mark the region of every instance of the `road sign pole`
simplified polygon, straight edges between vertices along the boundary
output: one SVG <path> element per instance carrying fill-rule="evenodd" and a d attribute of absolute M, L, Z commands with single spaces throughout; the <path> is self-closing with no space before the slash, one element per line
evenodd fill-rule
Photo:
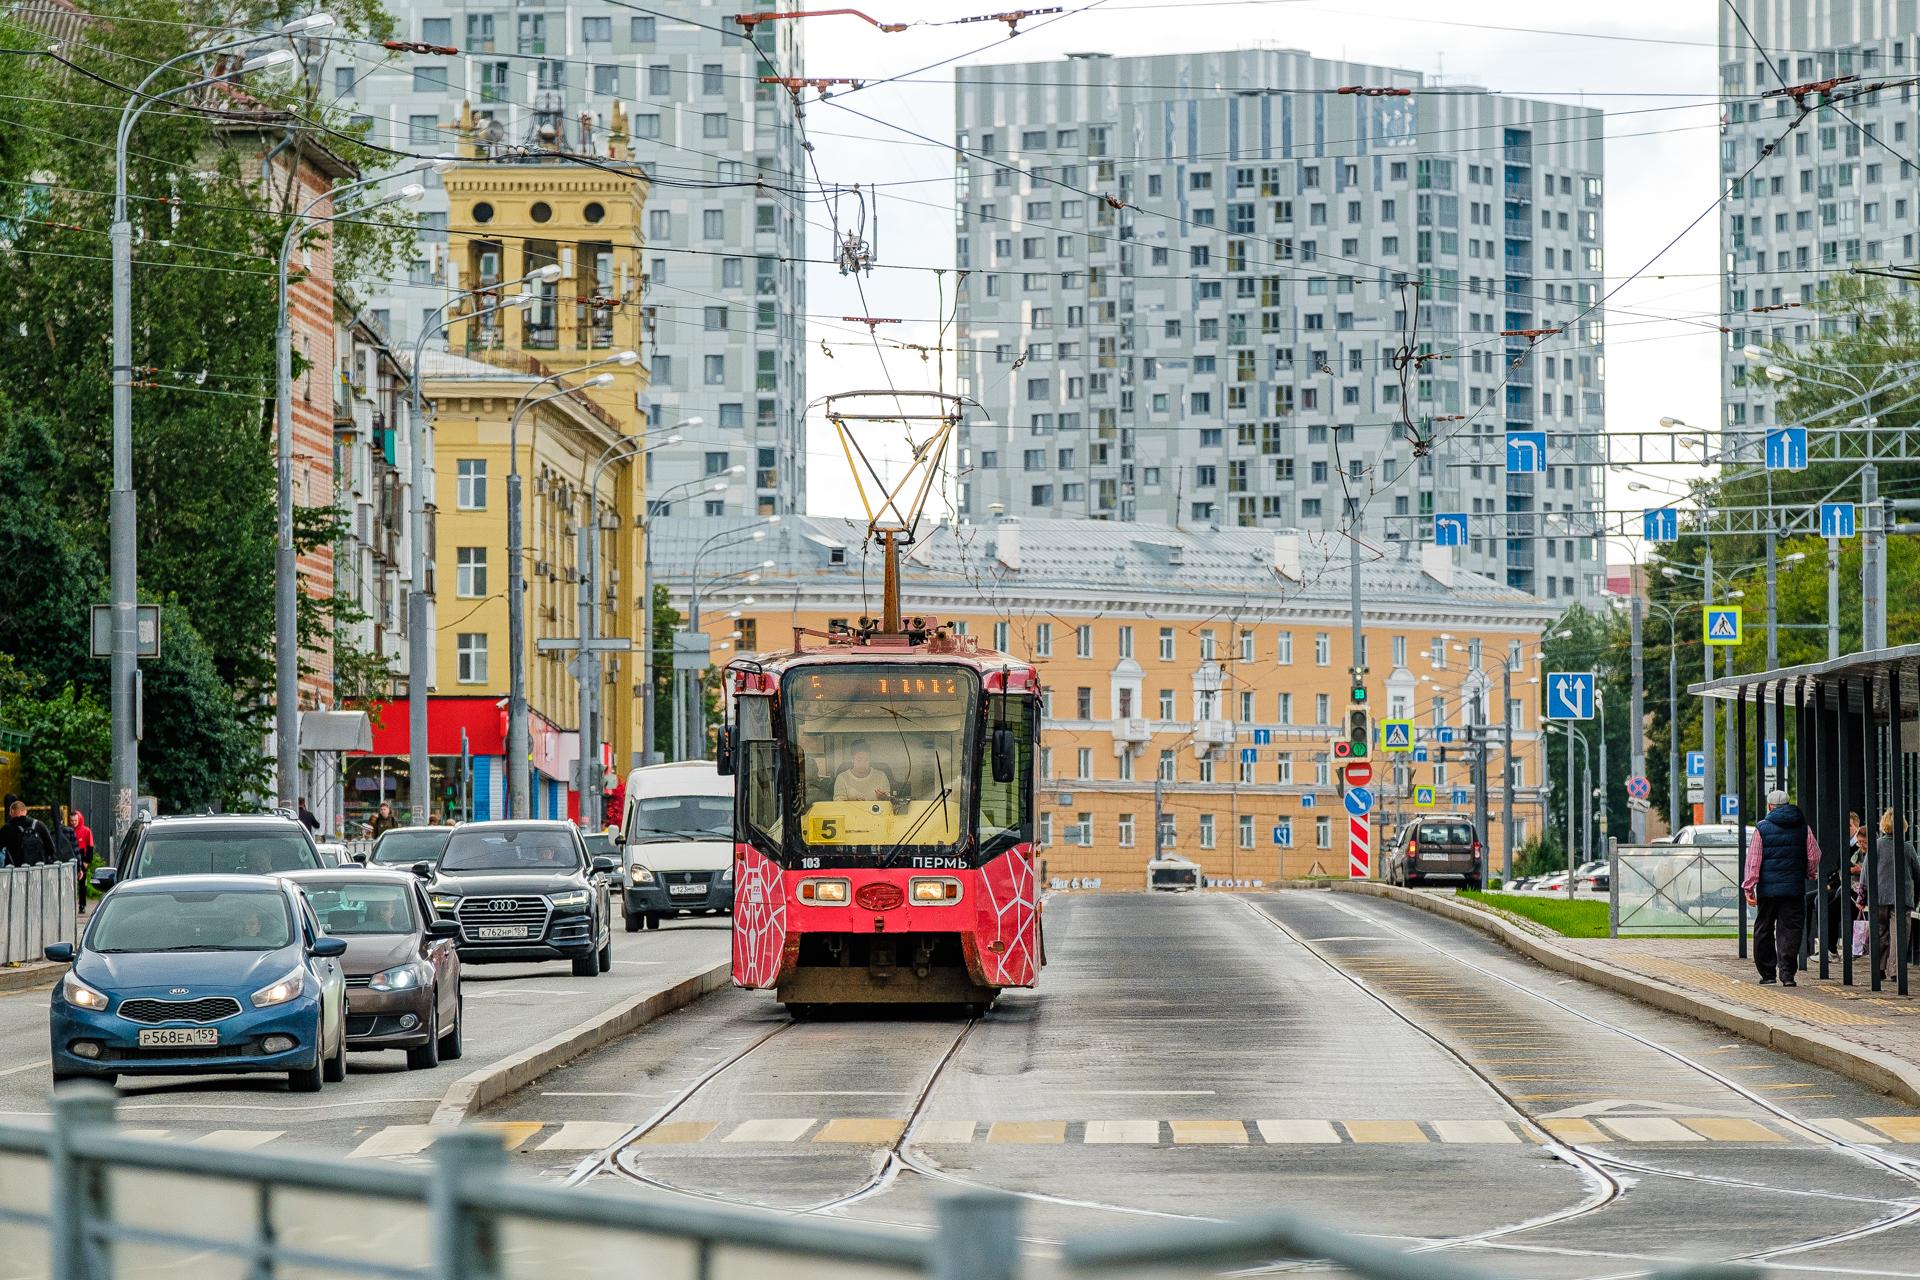
<path fill-rule="evenodd" d="M 1830 661 L 1839 657 L 1839 561 L 1840 545 L 1838 537 L 1828 537 L 1827 542 L 1827 655 Z"/>
<path fill-rule="evenodd" d="M 1877 566 L 1882 541 L 1878 528 L 1879 503 L 1878 498 L 1877 467 L 1870 462 L 1862 467 L 1862 501 L 1866 526 L 1862 533 L 1862 589 L 1863 595 L 1862 650 L 1871 651 L 1886 647 L 1880 628 L 1884 620 L 1884 601 Z"/>
<path fill-rule="evenodd" d="M 1710 798 L 1717 794 L 1715 786 L 1715 716 L 1711 699 L 1703 699 L 1701 713 L 1703 751 L 1705 756 L 1705 772 L 1703 782 L 1703 821 L 1712 811 Z M 1714 576 L 1713 570 L 1712 543 L 1708 539 L 1703 554 L 1704 588 L 1704 600 L 1707 605 L 1712 604 Z M 1713 657 L 1715 651 L 1713 645 L 1703 644 L 1703 658 L 1705 679 L 1710 681 L 1714 678 Z"/>
<path fill-rule="evenodd" d="M 1637 592 L 1630 599 L 1630 663 L 1631 675 L 1629 751 L 1631 773 L 1637 777 L 1645 776 L 1646 770 L 1644 723 L 1643 601 Z M 1630 835 L 1634 846 L 1644 846 L 1646 842 L 1646 810 L 1635 806 L 1630 811 Z"/>
<path fill-rule="evenodd" d="M 1513 818 L 1513 757 L 1514 727 L 1512 719 L 1513 700 L 1511 693 L 1512 666 L 1510 656 L 1502 665 L 1503 747 L 1502 762 L 1503 772 L 1501 790 L 1503 835 L 1503 884 L 1510 883 L 1513 875 L 1514 833 Z"/>

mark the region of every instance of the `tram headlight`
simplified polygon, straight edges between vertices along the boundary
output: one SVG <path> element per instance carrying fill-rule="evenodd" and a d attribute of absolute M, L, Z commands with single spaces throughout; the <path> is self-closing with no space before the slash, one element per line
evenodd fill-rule
<path fill-rule="evenodd" d="M 810 905 L 833 906 L 846 906 L 850 899 L 850 885 L 846 879 L 826 879 L 815 878 L 800 881 L 796 894 L 802 903 Z"/>
<path fill-rule="evenodd" d="M 940 905 L 953 905 L 960 900 L 963 888 L 957 879 L 950 877 L 923 877 L 910 880 L 909 897 L 912 904 L 921 906 Z"/>

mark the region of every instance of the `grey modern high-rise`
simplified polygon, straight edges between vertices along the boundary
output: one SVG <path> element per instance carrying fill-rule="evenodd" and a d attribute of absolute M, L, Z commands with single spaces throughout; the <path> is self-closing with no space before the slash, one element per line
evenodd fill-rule
<path fill-rule="evenodd" d="M 1723 99 L 1722 176 L 1733 184 L 1720 210 L 1723 259 L 1722 303 L 1730 328 L 1723 367 L 1724 426 L 1774 423 L 1781 389 L 1762 374 L 1766 363 L 1745 358 L 1746 345 L 1794 349 L 1815 340 L 1840 321 L 1809 309 L 1821 283 L 1855 269 L 1915 263 L 1920 224 L 1920 198 L 1911 161 L 1920 140 L 1912 86 L 1902 86 L 1850 99 L 1838 110 L 1823 105 L 1781 141 L 1798 110 L 1788 96 L 1763 97 L 1767 92 L 1848 75 L 1858 79 L 1835 88 L 1849 96 L 1871 81 L 1911 77 L 1920 66 L 1920 0 L 1734 0 L 1733 10 L 1722 6 L 1719 20 L 1720 80 Z M 1888 280 L 1888 289 L 1904 293 L 1912 285 Z"/>
<path fill-rule="evenodd" d="M 403 38 L 459 48 L 457 57 L 414 56 L 382 64 L 349 44 L 328 70 L 335 94 L 372 123 L 372 140 L 423 154 L 452 152 L 461 103 L 468 102 L 509 141 L 540 146 L 543 127 L 577 149 L 583 114 L 602 138 L 616 101 L 629 111 L 636 153 L 652 182 L 646 221 L 647 406 L 657 432 L 697 415 L 704 425 L 680 430 L 686 442 L 649 457 L 649 489 L 679 514 L 737 515 L 801 510 L 805 499 L 805 228 L 799 187 L 807 167 L 789 93 L 760 79 L 800 73 L 799 23 L 762 23 L 750 42 L 730 20 L 740 7 L 711 0 L 679 0 L 656 15 L 596 2 L 492 4 L 451 0 L 401 0 L 391 7 Z M 460 282 L 449 279 L 446 228 L 445 195 L 435 183 L 422 207 L 427 225 L 408 281 L 364 288 L 397 337 L 411 343 L 422 320 Z"/>
<path fill-rule="evenodd" d="M 962 387 L 984 406 L 964 430 L 963 511 L 1212 525 L 1341 526 L 1350 508 L 1375 535 L 1431 537 L 1434 511 L 1474 515 L 1460 564 L 1546 598 L 1593 598 L 1603 589 L 1603 564 L 1590 538 L 1541 537 L 1541 526 L 1503 513 L 1582 512 L 1598 506 L 1603 458 L 1602 330 L 1599 314 L 1580 320 L 1602 290 L 1602 119 L 1599 111 L 1451 86 L 1430 93 L 1419 72 L 1314 58 L 1294 50 L 1117 58 L 1086 53 L 1061 61 L 960 68 L 956 93 L 959 196 L 958 266 L 969 271 L 959 312 Z M 1502 434 L 1509 428 L 1547 432 L 1549 467 L 1531 474 L 1507 474 Z M 1418 461 L 1410 435 L 1433 433 L 1444 443 Z M 1339 92 L 1350 87 L 1414 89 L 1412 97 Z M 1563 334 L 1502 337 L 1567 325 Z M 1439 358 L 1396 362 L 1396 351 Z"/>

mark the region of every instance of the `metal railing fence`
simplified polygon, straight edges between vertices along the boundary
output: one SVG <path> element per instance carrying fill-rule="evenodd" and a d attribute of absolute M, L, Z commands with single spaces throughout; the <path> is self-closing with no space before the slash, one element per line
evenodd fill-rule
<path fill-rule="evenodd" d="M 73 861 L 32 866 L 0 868 L 0 965 L 41 960 L 44 947 L 50 943 L 76 940 L 78 905 L 77 867 Z"/>
<path fill-rule="evenodd" d="M 103 1086 L 79 1084 L 57 1091 L 51 1127 L 0 1126 L 0 1280 L 119 1280 L 187 1276 L 197 1280 L 347 1280 L 565 1280 L 643 1275 L 650 1280 L 744 1280 L 778 1274 L 782 1280 L 1036 1280 L 1040 1277 L 1195 1276 L 1286 1260 L 1319 1259 L 1363 1280 L 1484 1280 L 1476 1270 L 1426 1254 L 1410 1254 L 1296 1215 L 1269 1212 L 1237 1221 L 1180 1223 L 1074 1239 L 1044 1252 L 1026 1248 L 1015 1196 L 971 1189 L 937 1202 L 931 1231 L 878 1230 L 836 1221 L 699 1204 L 686 1199 L 574 1190 L 510 1174 L 500 1135 L 482 1129 L 452 1128 L 432 1146 L 427 1169 L 132 1137 L 115 1128 L 115 1095 Z M 1731 1267 L 1698 1267 L 1655 1273 L 1667 1280 L 1728 1280 Z"/>
<path fill-rule="evenodd" d="M 1611 936 L 1658 934 L 1734 935 L 1740 924 L 1740 851 L 1733 847 L 1667 845 L 1615 846 L 1611 855 L 1609 899 Z"/>

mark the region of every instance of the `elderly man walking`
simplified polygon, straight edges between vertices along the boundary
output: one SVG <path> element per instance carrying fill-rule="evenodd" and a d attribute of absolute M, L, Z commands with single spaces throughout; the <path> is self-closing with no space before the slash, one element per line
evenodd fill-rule
<path fill-rule="evenodd" d="M 1822 853 L 1809 823 L 1783 790 L 1775 789 L 1767 795 L 1769 813 L 1756 824 L 1747 850 L 1742 887 L 1748 902 L 1757 907 L 1754 929 L 1754 956 L 1761 984 L 1779 983 L 1793 988 L 1802 938 L 1807 880 L 1818 878 Z"/>

